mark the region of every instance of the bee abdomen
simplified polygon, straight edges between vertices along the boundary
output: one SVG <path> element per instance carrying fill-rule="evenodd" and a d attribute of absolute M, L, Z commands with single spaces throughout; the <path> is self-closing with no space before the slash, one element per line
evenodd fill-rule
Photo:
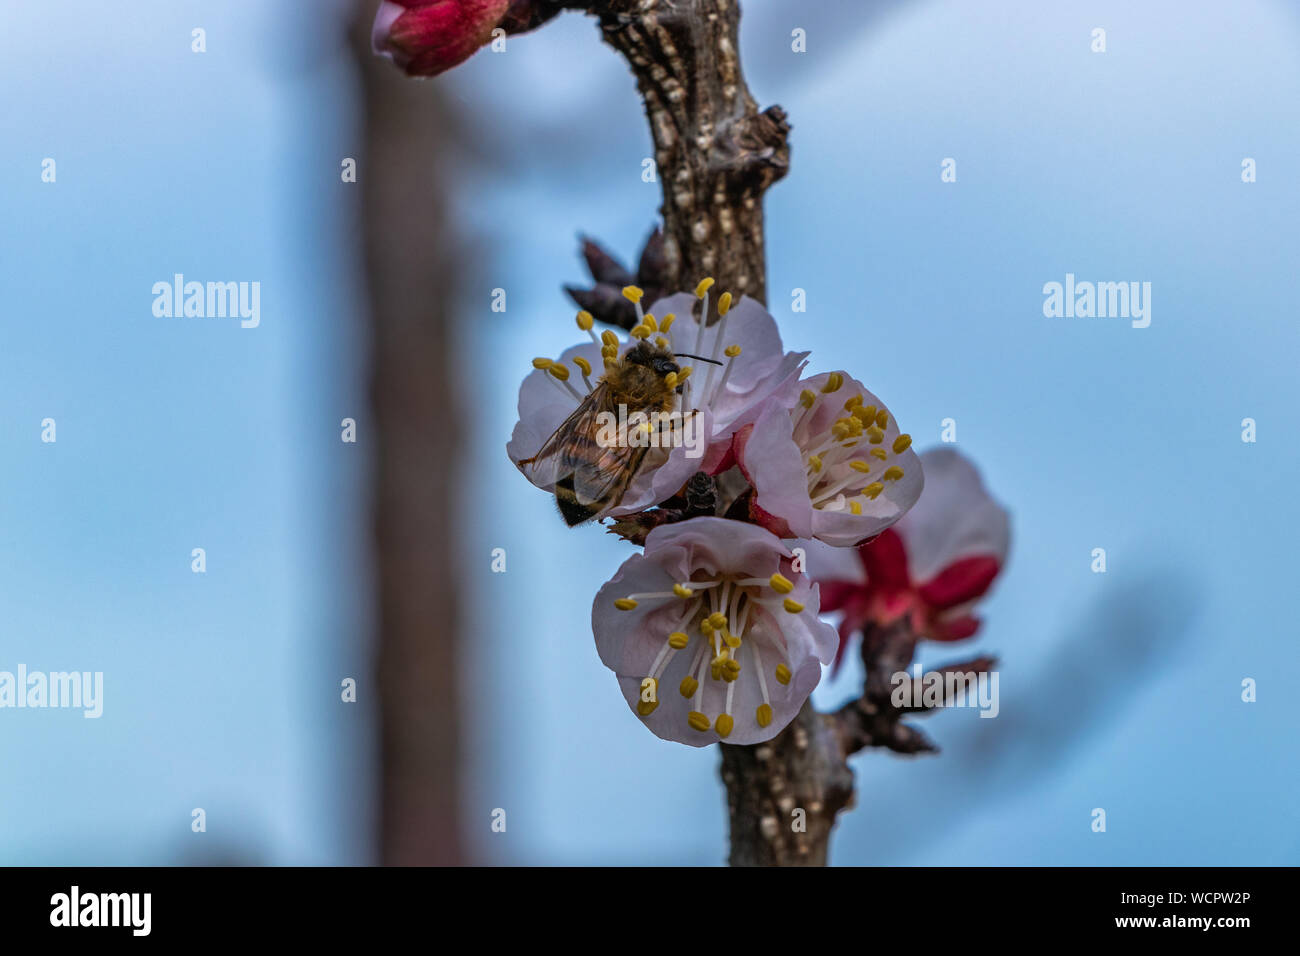
<path fill-rule="evenodd" d="M 598 502 L 588 505 L 580 502 L 574 489 L 573 479 L 571 475 L 560 479 L 555 484 L 554 491 L 557 504 L 562 517 L 570 527 L 581 524 L 594 518 L 602 504 Z"/>

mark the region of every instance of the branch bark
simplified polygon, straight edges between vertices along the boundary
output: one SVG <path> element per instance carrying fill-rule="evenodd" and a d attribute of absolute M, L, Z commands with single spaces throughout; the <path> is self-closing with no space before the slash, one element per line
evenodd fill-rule
<path fill-rule="evenodd" d="M 713 275 L 718 288 L 766 302 L 765 240 L 762 201 L 764 192 L 789 168 L 788 121 L 779 105 L 760 111 L 745 82 L 739 56 L 737 0 L 592 0 L 563 4 L 597 15 L 604 39 L 626 58 L 638 82 L 655 148 L 655 161 L 663 193 L 662 275 L 666 290 L 691 289 L 702 276 Z M 732 865 L 825 865 L 835 816 L 853 801 L 853 781 L 839 721 L 806 705 L 789 727 L 768 743 L 755 746 L 721 745 L 721 774 L 728 793 Z M 803 828 L 793 825 L 796 809 L 803 811 Z M 592 268 L 599 287 L 599 269 Z"/>
<path fill-rule="evenodd" d="M 591 0 L 561 3 L 533 0 L 535 5 L 583 10 L 597 16 L 604 39 L 624 56 L 637 79 L 655 147 L 655 161 L 662 188 L 662 242 L 653 235 L 641 262 L 637 277 L 643 286 L 651 281 L 667 292 L 693 288 L 698 279 L 711 274 L 720 289 L 766 301 L 763 193 L 789 170 L 788 121 L 779 105 L 760 111 L 744 80 L 738 49 L 738 0 Z M 731 865 L 826 865 L 836 815 L 855 803 L 854 782 L 847 757 L 867 747 L 882 747 L 904 755 L 937 751 L 926 735 L 900 718 L 925 709 L 892 704 L 893 675 L 909 668 L 918 639 L 906 618 L 885 629 L 869 629 L 861 641 L 866 674 L 862 694 L 833 714 L 819 714 L 808 702 L 784 732 L 757 746 L 721 745 L 721 776 L 727 790 Z M 632 275 L 589 241 L 583 250 L 597 288 L 568 291 L 602 320 L 627 326 L 632 316 L 617 291 Z M 991 667 L 992 659 L 983 658 L 953 667 L 977 671 Z"/>
<path fill-rule="evenodd" d="M 733 0 L 572 0 L 562 5 L 596 15 L 604 40 L 621 53 L 633 70 L 644 103 L 655 150 L 655 163 L 663 194 L 663 272 L 668 289 L 691 289 L 705 274 L 715 277 L 718 288 L 766 302 L 765 248 L 762 197 L 766 189 L 785 174 L 789 166 L 788 125 L 783 109 L 774 105 L 760 112 L 742 76 L 738 42 L 739 4 Z"/>

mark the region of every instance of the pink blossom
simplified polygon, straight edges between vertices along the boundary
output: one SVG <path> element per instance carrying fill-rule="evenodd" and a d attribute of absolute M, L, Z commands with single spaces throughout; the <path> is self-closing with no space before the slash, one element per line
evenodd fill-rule
<path fill-rule="evenodd" d="M 579 313 L 578 324 L 593 341 L 567 348 L 557 360 L 539 359 L 521 385 L 518 402 L 519 419 L 506 450 L 515 463 L 530 460 L 598 383 L 606 356 L 620 356 L 641 339 L 661 344 L 675 353 L 689 353 L 706 359 L 678 358 L 685 378 L 677 392 L 673 411 L 684 417 L 699 416 L 685 433 L 700 436 L 699 448 L 683 444 L 649 449 L 620 502 L 605 509 L 598 517 L 639 512 L 672 497 L 697 470 L 714 473 L 728 466 L 731 437 L 737 430 L 757 418 L 769 400 L 788 398 L 808 353 L 785 353 L 774 319 L 756 302 L 746 296 L 733 306 L 729 295 L 720 296 L 715 324 L 702 326 L 701 317 L 709 314 L 708 284 L 702 283 L 698 294 L 683 293 L 657 301 L 647 314 L 640 305 L 638 290 L 628 289 L 629 297 L 637 299 L 638 325 L 623 342 L 609 330 L 598 336 L 589 313 Z M 535 486 L 553 492 L 557 476 L 553 469 L 525 463 L 520 469 Z"/>
<path fill-rule="evenodd" d="M 831 660 L 837 643 L 834 628 L 818 619 L 819 588 L 805 575 L 792 571 L 792 554 L 774 535 L 755 525 L 720 518 L 704 517 L 659 527 L 648 535 L 644 554 L 629 558 L 602 588 L 593 602 L 592 623 L 600 660 L 614 672 L 630 708 L 658 737 L 698 747 L 718 741 L 751 745 L 772 738 L 792 720 L 819 681 L 823 665 Z"/>
<path fill-rule="evenodd" d="M 911 441 L 881 401 L 857 381 L 840 372 L 817 375 L 800 383 L 802 390 L 790 407 L 770 402 L 751 428 L 741 429 L 734 441 L 736 460 L 755 490 L 751 508 L 754 519 L 781 537 L 815 538 L 836 547 L 850 547 L 877 535 L 898 521 L 920 496 L 924 481 L 921 463 L 910 447 Z"/>
<path fill-rule="evenodd" d="M 926 474 L 925 489 L 918 502 L 893 528 L 853 550 L 814 547 L 809 548 L 809 572 L 822 584 L 822 612 L 842 611 L 838 660 L 852 634 L 869 622 L 885 626 L 908 614 L 916 634 L 938 641 L 954 641 L 973 636 L 981 624 L 973 612 L 975 603 L 984 596 L 1005 564 L 1009 550 L 1010 524 L 1009 514 L 987 492 L 973 463 L 951 448 L 939 446 L 920 455 Z"/>

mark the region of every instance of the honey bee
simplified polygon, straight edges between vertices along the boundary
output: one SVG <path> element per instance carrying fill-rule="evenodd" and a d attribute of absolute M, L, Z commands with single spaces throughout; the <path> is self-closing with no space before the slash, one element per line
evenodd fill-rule
<path fill-rule="evenodd" d="M 671 350 L 643 341 L 631 347 L 621 358 L 609 361 L 599 381 L 533 457 L 516 462 L 518 467 L 532 466 L 534 479 L 553 487 L 560 514 L 570 527 L 594 519 L 601 511 L 618 505 L 643 461 L 650 446 L 622 442 L 610 448 L 597 439 L 608 413 L 617 417 L 620 406 L 625 406 L 629 420 L 637 411 L 646 415 L 671 412 L 680 388 L 674 378 L 681 370 Z M 686 356 L 717 364 L 722 363 L 696 356 Z"/>

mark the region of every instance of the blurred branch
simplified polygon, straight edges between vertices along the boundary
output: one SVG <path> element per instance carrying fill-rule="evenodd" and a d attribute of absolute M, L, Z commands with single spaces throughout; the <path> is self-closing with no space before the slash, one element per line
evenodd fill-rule
<path fill-rule="evenodd" d="M 860 697 L 847 703 L 827 718 L 834 724 L 841 751 L 846 757 L 869 747 L 881 747 L 902 754 L 937 753 L 939 749 L 918 729 L 901 721 L 903 716 L 928 714 L 950 703 L 945 698 L 936 703 L 922 703 L 924 679 L 919 677 L 908 678 L 911 691 L 903 696 L 912 703 L 899 705 L 893 701 L 896 675 L 907 674 L 919 639 L 912 629 L 909 617 L 905 616 L 887 627 L 868 626 L 861 636 L 861 650 L 865 673 L 863 692 Z M 977 676 L 992 669 L 997 659 L 987 656 L 981 657 L 932 669 L 929 673 L 956 677 Z"/>
<path fill-rule="evenodd" d="M 455 562 L 446 560 L 448 542 L 457 540 L 453 524 L 459 417 L 448 333 L 457 282 L 457 266 L 445 188 L 449 158 L 449 112 L 436 84 L 414 83 L 370 52 L 369 31 L 374 5 L 360 2 L 352 39 L 362 81 L 365 136 L 358 177 L 362 193 L 362 237 L 370 301 L 371 357 L 370 388 L 373 416 L 375 550 L 380 618 L 376 667 L 381 728 L 380 861 L 389 865 L 445 865 L 463 862 L 458 788 L 460 703 L 456 682 L 460 616 Z"/>

